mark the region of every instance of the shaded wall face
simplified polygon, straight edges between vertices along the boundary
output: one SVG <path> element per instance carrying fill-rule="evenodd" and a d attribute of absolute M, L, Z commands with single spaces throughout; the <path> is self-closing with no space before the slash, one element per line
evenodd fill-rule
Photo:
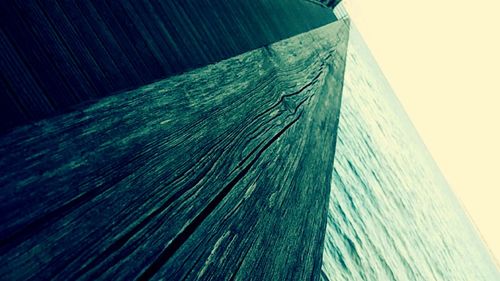
<path fill-rule="evenodd" d="M 1 93 L 0 97 L 1 131 L 68 110 L 79 103 L 143 85 L 149 82 L 230 57 L 332 22 L 336 19 L 330 10 L 306 1 L 292 0 L 259 0 L 249 1 L 227 0 L 197 1 L 193 0 L 181 1 L 154 1 L 140 0 L 100 1 L 29 0 L 23 1 L 6 0 L 0 2 L 1 24 L 0 41 Z"/>

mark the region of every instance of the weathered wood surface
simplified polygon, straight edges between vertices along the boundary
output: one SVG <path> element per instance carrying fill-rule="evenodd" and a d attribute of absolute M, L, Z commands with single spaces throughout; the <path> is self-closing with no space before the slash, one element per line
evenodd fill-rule
<path fill-rule="evenodd" d="M 48 279 L 59 280 L 129 279 L 251 280 L 305 280 L 319 278 L 343 77 L 349 23 L 341 21 L 239 56 L 121 94 L 108 97 L 71 113 L 19 128 L 0 138 L 0 276 L 5 280 Z"/>
<path fill-rule="evenodd" d="M 82 102 L 109 95 L 125 89 L 132 89 L 172 75 L 222 60 L 327 24 L 335 20 L 332 11 L 303 0 L 134 0 L 1 0 L 0 8 L 0 132 L 20 125 L 65 111 Z"/>

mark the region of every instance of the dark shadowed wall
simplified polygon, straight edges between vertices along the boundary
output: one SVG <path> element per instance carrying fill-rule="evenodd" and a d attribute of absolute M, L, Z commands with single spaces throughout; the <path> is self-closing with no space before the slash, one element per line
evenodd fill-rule
<path fill-rule="evenodd" d="M 116 92 L 137 87 L 158 79 L 221 60 L 324 25 L 336 19 L 331 11 L 307 1 L 297 0 L 254 0 L 250 1 L 230 0 L 186 0 L 182 1 L 166 0 L 88 0 L 84 1 L 62 0 L 1 0 L 0 5 L 0 92 L 0 132 L 68 110 L 85 101 L 93 100 Z"/>

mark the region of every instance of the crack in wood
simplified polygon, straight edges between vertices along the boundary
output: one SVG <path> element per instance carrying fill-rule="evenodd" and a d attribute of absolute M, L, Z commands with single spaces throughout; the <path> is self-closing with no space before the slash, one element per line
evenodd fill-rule
<path fill-rule="evenodd" d="M 20 128 L 0 138 L 0 183 L 2 190 L 0 201 L 0 259 L 0 274 L 9 279 L 118 279 L 218 279 L 231 276 L 235 281 L 251 275 L 254 279 L 301 279 L 319 275 L 323 232 L 326 225 L 326 212 L 340 102 L 348 24 L 339 22 L 233 58 L 127 92 L 102 99 L 70 113 Z"/>

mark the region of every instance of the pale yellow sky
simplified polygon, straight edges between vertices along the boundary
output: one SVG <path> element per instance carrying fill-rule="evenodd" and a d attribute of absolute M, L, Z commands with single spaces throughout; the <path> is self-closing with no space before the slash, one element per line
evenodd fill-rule
<path fill-rule="evenodd" d="M 455 193 L 462 202 L 496 259 L 500 260 L 500 75 L 500 0 L 479 0 L 475 1 L 455 0 L 424 1 L 404 0 L 344 0 L 344 5 L 360 31 L 421 136 Z"/>

